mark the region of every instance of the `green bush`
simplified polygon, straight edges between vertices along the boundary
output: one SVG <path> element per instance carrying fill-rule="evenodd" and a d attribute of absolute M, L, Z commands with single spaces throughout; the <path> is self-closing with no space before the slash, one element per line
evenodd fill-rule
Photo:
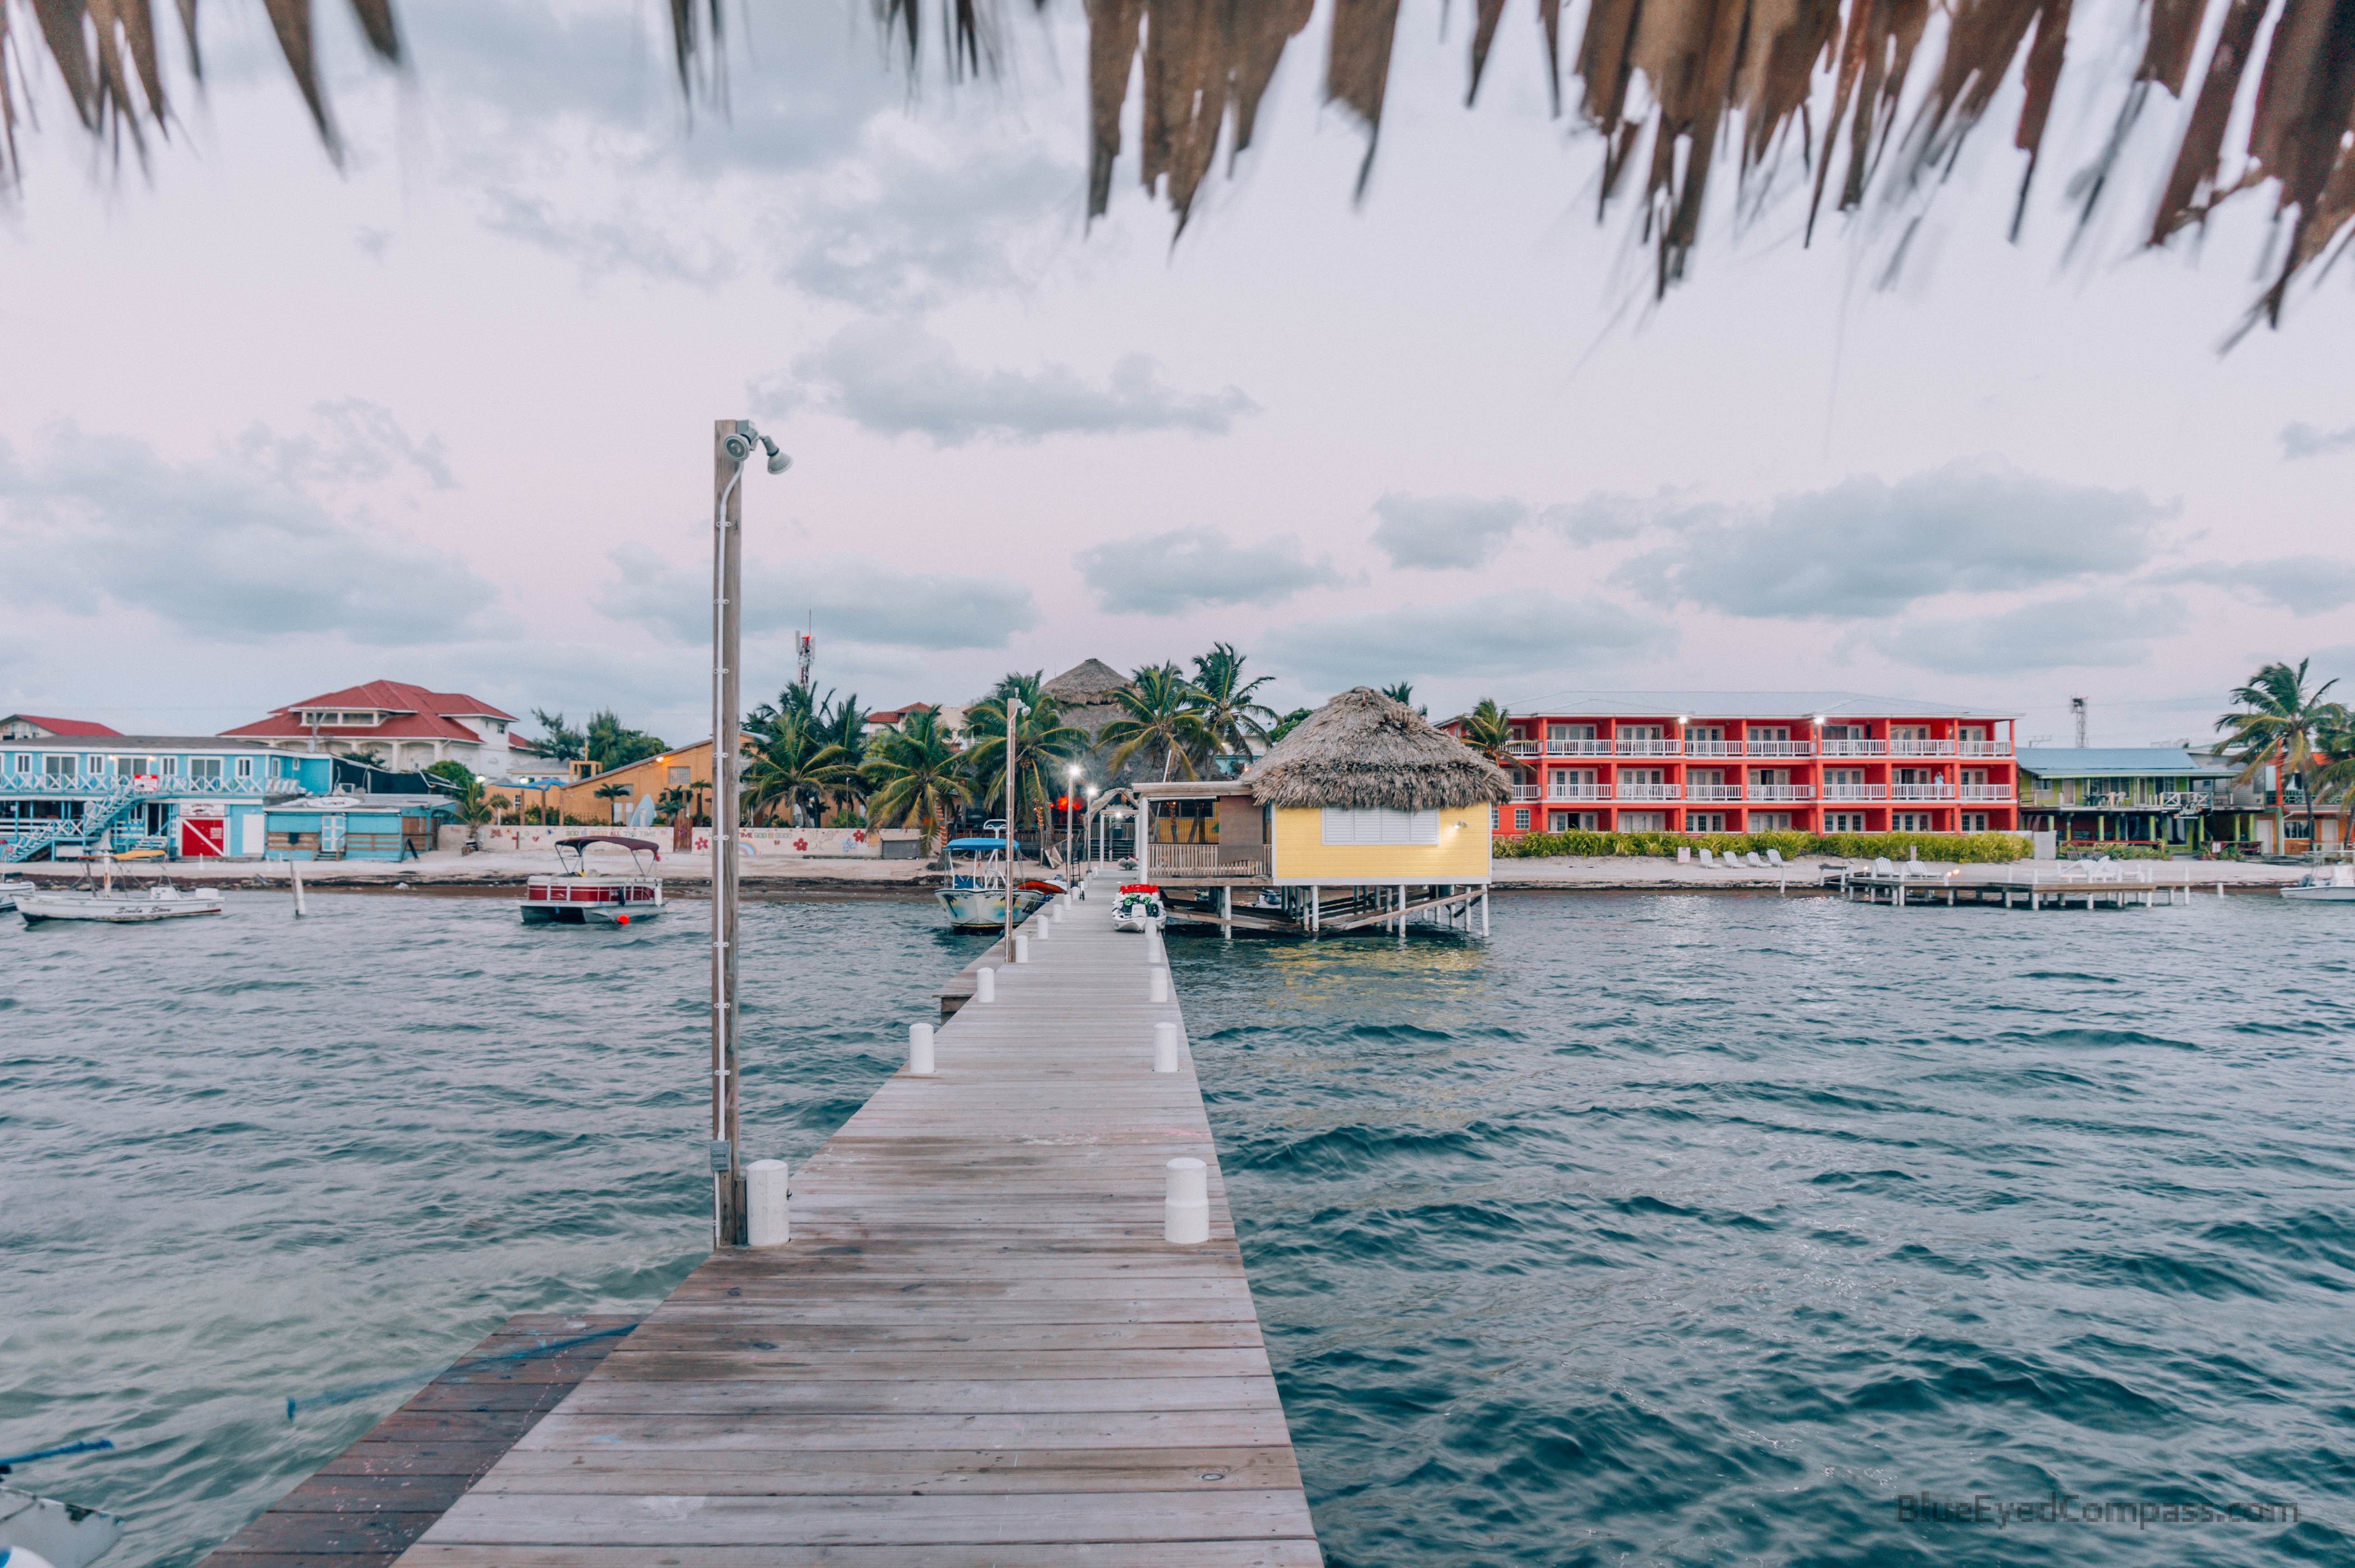
<path fill-rule="evenodd" d="M 2166 847 L 2121 841 L 2073 841 L 2061 843 L 2057 851 L 2060 859 L 2093 859 L 2106 856 L 2112 859 L 2169 859 L 2174 852 Z"/>
<path fill-rule="evenodd" d="M 1644 856 L 1672 857 L 1678 848 L 1710 848 L 1713 853 L 1764 854 L 1771 848 L 1788 859 L 1809 854 L 1868 860 L 1878 858 L 1903 860 L 1917 853 L 1922 859 L 1958 863 L 2006 863 L 2030 858 L 2031 843 L 2026 837 L 2008 834 L 1845 834 L 1824 836 L 1791 831 L 1748 834 L 1612 833 L 1577 830 L 1561 833 L 1531 833 L 1496 838 L 1493 852 L 1498 858 Z"/>

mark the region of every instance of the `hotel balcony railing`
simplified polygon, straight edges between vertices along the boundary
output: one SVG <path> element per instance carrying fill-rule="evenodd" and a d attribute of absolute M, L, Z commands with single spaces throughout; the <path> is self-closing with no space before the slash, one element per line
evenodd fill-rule
<path fill-rule="evenodd" d="M 1966 784 L 1959 786 L 1959 799 L 1965 802 L 1987 802 L 2008 803 L 2013 799 L 2013 790 L 2009 784 Z"/>
<path fill-rule="evenodd" d="M 1647 802 L 1674 801 L 1680 798 L 1680 786 L 1673 784 L 1641 784 L 1621 783 L 1616 785 L 1615 799 L 1622 801 L 1644 801 Z"/>
<path fill-rule="evenodd" d="M 1700 757 L 1730 757 L 1742 755 L 1742 743 L 1738 741 L 1688 738 L 1685 741 L 1685 755 Z"/>
<path fill-rule="evenodd" d="M 1231 878 L 1262 876 L 1263 859 L 1252 852 L 1258 846 L 1225 848 L 1220 845 L 1182 845 L 1156 843 L 1150 846 L 1150 869 L 1156 875 Z"/>
<path fill-rule="evenodd" d="M 1556 801 L 1607 801 L 1613 797 L 1609 786 L 1598 784 L 1558 784 L 1553 786 L 1553 793 L 1547 798 Z"/>
<path fill-rule="evenodd" d="M 1832 739 L 1821 742 L 1821 754 L 1826 757 L 1875 757 L 1888 755 L 1888 746 L 1885 741 L 1865 739 Z"/>
<path fill-rule="evenodd" d="M 1803 802 L 1815 800 L 1817 792 L 1813 786 L 1785 784 L 1753 784 L 1749 787 L 1748 798 L 1754 801 L 1783 802 Z"/>
<path fill-rule="evenodd" d="M 1882 801 L 1887 798 L 1886 786 L 1876 784 L 1827 784 L 1823 788 L 1823 799 L 1828 802 L 1867 802 Z"/>
<path fill-rule="evenodd" d="M 1531 784 L 1517 784 L 1512 787 L 1511 800 L 1515 803 L 1524 803 L 1536 801 L 1541 798 L 1540 791 L 1538 786 Z"/>
<path fill-rule="evenodd" d="M 1966 740 L 1960 742 L 1959 754 L 1966 757 L 2008 757 L 2012 755 L 2012 744 L 2008 741 L 1980 741 Z"/>
<path fill-rule="evenodd" d="M 1671 757 L 1682 754 L 1681 742 L 1671 738 L 1636 738 L 1633 739 L 1618 739 L 1614 741 L 1615 754 L 1623 756 Z"/>
<path fill-rule="evenodd" d="M 1529 757 L 1541 754 L 1542 749 L 1539 742 L 1529 741 L 1516 741 L 1507 744 L 1503 749 L 1508 755 L 1518 757 Z"/>
<path fill-rule="evenodd" d="M 1760 740 L 1745 741 L 1745 754 L 1753 757 L 1783 757 L 1804 758 L 1814 754 L 1812 742 L 1806 741 Z"/>
<path fill-rule="evenodd" d="M 1954 787 L 1943 782 L 1924 784 L 1900 784 L 1891 786 L 1891 799 L 1897 801 L 1948 801 L 1955 798 Z"/>
<path fill-rule="evenodd" d="M 1591 738 L 1550 739 L 1545 742 L 1546 754 L 1555 756 L 1607 756 L 1612 754 L 1612 742 L 1608 740 Z"/>
<path fill-rule="evenodd" d="M 1894 756 L 1950 756 L 1955 754 L 1955 742 L 1951 741 L 1915 737 L 1901 737 L 1889 741 L 1889 754 Z"/>
<path fill-rule="evenodd" d="M 129 776 L 109 773 L 80 773 L 69 775 L 10 772 L 0 774 L 0 793 L 42 795 L 51 797 L 107 797 L 127 794 L 169 797 L 216 795 L 283 795 L 302 793 L 302 785 L 295 779 L 195 779 L 174 775 L 137 775 L 146 783 L 136 785 Z"/>
<path fill-rule="evenodd" d="M 1694 801 L 1722 802 L 1738 802 L 1745 798 L 1742 786 L 1735 784 L 1689 784 L 1686 787 L 1688 799 Z"/>

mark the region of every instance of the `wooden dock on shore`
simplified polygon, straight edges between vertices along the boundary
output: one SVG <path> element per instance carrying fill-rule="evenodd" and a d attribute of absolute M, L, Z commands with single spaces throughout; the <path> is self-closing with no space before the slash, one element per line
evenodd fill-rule
<path fill-rule="evenodd" d="M 1870 868 L 1850 867 L 1823 872 L 1822 884 L 1847 901 L 1884 903 L 1892 908 L 1975 905 L 2035 910 L 2154 907 L 2186 902 L 2205 890 L 2222 897 L 2226 884 L 2171 870 L 2164 875 L 2147 867 L 2103 866 L 2092 863 L 2033 868 L 1960 868 L 1940 874 L 1883 863 Z"/>
<path fill-rule="evenodd" d="M 1108 896 L 1066 904 L 1050 930 L 1026 925 L 1028 962 L 996 966 L 994 1001 L 966 1000 L 938 1029 L 934 1074 L 899 1071 L 793 1179 L 789 1244 L 716 1253 L 443 1509 L 398 1560 L 402 1568 L 1305 1568 L 1322 1562 L 1231 1220 L 1178 1001 L 1153 1001 L 1146 937 L 1113 932 Z M 1207 1165 L 1210 1239 L 1189 1246 L 1164 1240 L 1166 1165 L 1182 1156 Z M 1177 1071 L 1154 1072 L 1156 1024 L 1177 1027 Z M 240 1556 L 221 1568 L 297 1568 Z"/>

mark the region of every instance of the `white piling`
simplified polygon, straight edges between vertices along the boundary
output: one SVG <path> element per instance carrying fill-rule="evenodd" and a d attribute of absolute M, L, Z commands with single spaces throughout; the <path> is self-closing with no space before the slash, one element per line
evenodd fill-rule
<path fill-rule="evenodd" d="M 1180 1157 L 1168 1161 L 1164 1238 L 1174 1244 L 1196 1244 L 1209 1240 L 1206 1164 L 1200 1159 Z"/>
<path fill-rule="evenodd" d="M 995 969 L 985 965 L 976 971 L 974 1001 L 982 1004 L 994 1003 L 996 999 Z"/>
<path fill-rule="evenodd" d="M 1043 943 L 1051 936 L 1053 922 L 1051 915 L 1042 909 L 1030 923 L 1038 939 Z"/>
<path fill-rule="evenodd" d="M 1174 1073 L 1178 1069 L 1178 1051 L 1177 1025 L 1165 1021 L 1155 1024 L 1154 1072 L 1161 1073 Z"/>
<path fill-rule="evenodd" d="M 1013 939 L 1014 945 L 1013 963 L 1025 965 L 1030 962 L 1029 949 L 1030 938 L 1028 933 L 1017 933 Z"/>
<path fill-rule="evenodd" d="M 934 1043 L 934 1028 L 932 1024 L 920 1022 L 910 1025 L 909 1039 L 908 1069 L 912 1075 L 932 1075 L 935 1070 Z"/>
<path fill-rule="evenodd" d="M 746 1241 L 751 1247 L 783 1245 L 790 1238 L 788 1164 L 783 1160 L 767 1159 L 756 1161 L 745 1168 L 746 1193 Z"/>
<path fill-rule="evenodd" d="M 298 918 L 305 915 L 304 893 L 301 880 L 300 862 L 290 856 L 288 862 L 292 882 L 294 913 Z"/>
<path fill-rule="evenodd" d="M 1170 998 L 1170 985 L 1168 969 L 1157 966 L 1149 970 L 1149 1000 L 1156 1003 L 1167 1003 Z"/>

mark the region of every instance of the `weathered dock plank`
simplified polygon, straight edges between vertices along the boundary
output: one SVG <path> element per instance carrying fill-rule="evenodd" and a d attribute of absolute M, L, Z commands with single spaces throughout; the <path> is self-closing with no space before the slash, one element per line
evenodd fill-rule
<path fill-rule="evenodd" d="M 392 1563 L 618 1346 L 636 1319 L 614 1315 L 530 1315 L 514 1317 L 203 1562 L 202 1568 L 380 1568 Z"/>
<path fill-rule="evenodd" d="M 935 1076 L 895 1075 L 794 1177 L 789 1245 L 716 1254 L 436 1520 L 400 1560 L 400 1568 L 1313 1568 L 1322 1561 L 1247 1284 L 1178 1004 L 1150 1000 L 1146 939 L 1112 931 L 1108 899 L 1075 904 L 1018 966 L 992 947 L 997 1000 L 978 1004 L 971 967 L 943 990 Z M 1167 1161 L 1181 1156 L 1207 1164 L 1211 1239 L 1179 1247 L 1162 1235 Z M 1152 1072 L 1154 1025 L 1178 1027 L 1178 1072 Z"/>

